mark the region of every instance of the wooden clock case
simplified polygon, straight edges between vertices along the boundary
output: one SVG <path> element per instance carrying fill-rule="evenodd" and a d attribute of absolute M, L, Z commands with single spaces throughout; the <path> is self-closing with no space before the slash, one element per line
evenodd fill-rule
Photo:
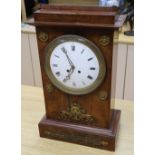
<path fill-rule="evenodd" d="M 29 24 L 36 25 L 36 30 L 38 45 L 43 87 L 45 103 L 46 114 L 41 120 L 39 124 L 39 128 L 40 136 L 43 137 L 48 138 L 80 144 L 92 147 L 114 151 L 117 134 L 117 130 L 119 125 L 119 121 L 121 112 L 120 110 L 115 110 L 110 108 L 111 91 L 112 63 L 113 47 L 113 40 L 114 30 L 122 26 L 125 19 L 125 16 L 117 16 L 117 9 L 115 8 L 92 7 L 68 6 L 63 6 L 41 5 L 41 9 L 34 13 L 34 22 Z M 106 75 L 104 80 L 98 88 L 94 91 L 85 95 L 72 95 L 65 93 L 58 89 L 52 84 L 47 75 L 45 71 L 45 49 L 48 44 L 53 40 L 58 37 L 62 35 L 66 35 L 68 34 L 72 34 L 81 36 L 93 42 L 101 51 L 105 60 L 106 64 Z"/>

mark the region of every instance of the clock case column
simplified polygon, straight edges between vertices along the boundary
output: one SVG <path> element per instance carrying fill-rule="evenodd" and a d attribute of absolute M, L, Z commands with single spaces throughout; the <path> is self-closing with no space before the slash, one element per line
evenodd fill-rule
<path fill-rule="evenodd" d="M 37 37 L 41 70 L 42 75 L 46 114 L 42 119 L 39 124 L 39 128 L 40 136 L 42 137 L 60 140 L 84 145 L 114 151 L 115 149 L 115 145 L 120 116 L 120 110 L 110 109 L 111 89 L 112 60 L 113 38 L 114 30 L 122 26 L 126 16 L 118 16 L 116 8 L 87 7 L 59 6 L 45 5 L 41 5 L 41 9 L 34 13 L 34 17 L 35 21 L 32 23 L 28 23 L 36 26 Z M 53 40 L 58 37 L 62 35 L 66 35 L 68 34 L 72 34 L 81 36 L 93 42 L 101 51 L 106 62 L 106 76 L 104 80 L 98 88 L 94 91 L 88 94 L 84 95 L 70 95 L 63 92 L 58 89 L 52 84 L 47 75 L 45 71 L 45 47 Z M 70 103 L 74 106 L 77 105 L 81 106 L 77 108 L 86 110 L 81 114 L 86 115 L 88 114 L 92 116 L 97 120 L 94 122 L 90 122 L 79 120 L 66 120 L 61 117 L 60 116 L 61 111 L 67 110 Z"/>

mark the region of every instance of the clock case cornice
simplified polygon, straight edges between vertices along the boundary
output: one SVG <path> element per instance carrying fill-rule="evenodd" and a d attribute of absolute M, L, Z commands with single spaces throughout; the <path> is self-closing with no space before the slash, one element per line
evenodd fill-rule
<path fill-rule="evenodd" d="M 88 27 L 117 29 L 121 27 L 123 24 L 126 18 L 126 15 L 119 15 L 118 12 L 118 8 L 102 7 L 97 7 L 89 6 L 91 7 L 81 6 L 61 6 L 51 5 L 47 5 L 43 4 L 45 5 L 40 5 L 40 9 L 38 10 L 34 13 L 34 17 L 35 21 L 33 22 L 27 22 L 28 24 L 33 25 L 37 27 L 44 26 L 63 26 L 68 27 L 72 26 L 77 27 Z"/>

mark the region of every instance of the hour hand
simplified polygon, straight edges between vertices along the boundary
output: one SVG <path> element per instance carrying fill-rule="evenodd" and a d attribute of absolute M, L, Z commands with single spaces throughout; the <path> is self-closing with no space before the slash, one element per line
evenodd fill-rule
<path fill-rule="evenodd" d="M 68 75 L 65 77 L 63 81 L 66 82 L 68 80 L 70 80 L 70 78 L 73 73 L 75 68 L 73 67 L 75 66 L 72 66 L 69 71 Z"/>

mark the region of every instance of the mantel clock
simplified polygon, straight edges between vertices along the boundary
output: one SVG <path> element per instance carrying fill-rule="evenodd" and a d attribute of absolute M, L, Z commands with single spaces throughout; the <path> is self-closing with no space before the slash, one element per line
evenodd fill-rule
<path fill-rule="evenodd" d="M 70 6 L 41 5 L 41 9 L 34 13 L 34 22 L 30 24 L 36 25 L 36 30 L 38 45 L 41 70 L 46 113 L 39 123 L 39 128 L 40 136 L 42 137 L 65 141 L 97 148 L 111 150 L 115 150 L 115 144 L 120 114 L 120 110 L 115 110 L 110 108 L 112 67 L 113 38 L 114 30 L 122 26 L 125 19 L 125 16 L 118 16 L 116 8 Z"/>

